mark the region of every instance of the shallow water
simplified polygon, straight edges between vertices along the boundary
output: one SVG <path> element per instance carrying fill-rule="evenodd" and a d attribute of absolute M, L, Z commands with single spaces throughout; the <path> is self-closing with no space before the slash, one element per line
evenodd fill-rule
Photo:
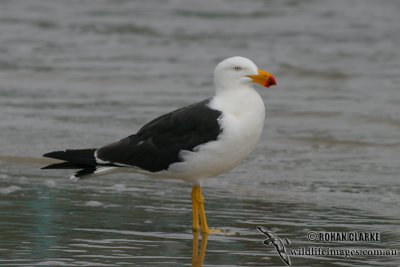
<path fill-rule="evenodd" d="M 203 257 L 192 256 L 197 237 L 199 250 L 204 249 L 204 266 L 284 266 L 275 249 L 261 243 L 265 238 L 255 227 L 261 225 L 273 230 L 280 238 L 291 239 L 287 250 L 305 247 L 400 249 L 400 108 L 400 51 L 399 18 L 400 5 L 398 1 L 218 1 L 76 1 L 17 0 L 0 2 L 0 238 L 0 266 L 124 266 L 200 266 Z M 267 117 L 263 136 L 257 149 L 239 166 L 231 172 L 205 181 L 204 188 L 209 225 L 227 230 L 229 234 L 205 237 L 191 235 L 190 186 L 177 181 L 159 181 L 133 175 L 112 175 L 75 183 L 68 181 L 69 171 L 40 171 L 39 167 L 47 163 L 39 155 L 51 150 L 67 148 L 97 147 L 135 132 L 142 124 L 167 111 L 209 97 L 212 93 L 212 70 L 220 59 L 239 54 L 253 59 L 259 67 L 271 71 L 277 78 L 279 85 L 272 90 L 258 89 L 267 106 Z M 399 266 L 399 256 L 349 256 L 290 256 L 293 266 Z M 343 243 L 309 241 L 306 236 L 309 231 L 381 232 L 381 242 Z"/>

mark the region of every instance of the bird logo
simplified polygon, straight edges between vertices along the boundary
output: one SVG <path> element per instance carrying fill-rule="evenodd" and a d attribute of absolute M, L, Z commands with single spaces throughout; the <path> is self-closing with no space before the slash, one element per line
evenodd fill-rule
<path fill-rule="evenodd" d="M 262 233 L 268 237 L 268 238 L 263 241 L 263 244 L 268 245 L 273 244 L 275 247 L 281 259 L 289 266 L 291 265 L 291 262 L 288 254 L 287 253 L 286 248 L 282 239 L 281 239 L 272 231 L 262 226 L 257 226 L 257 229 Z M 289 245 L 290 244 L 290 240 L 286 238 L 285 239 L 285 243 Z"/>

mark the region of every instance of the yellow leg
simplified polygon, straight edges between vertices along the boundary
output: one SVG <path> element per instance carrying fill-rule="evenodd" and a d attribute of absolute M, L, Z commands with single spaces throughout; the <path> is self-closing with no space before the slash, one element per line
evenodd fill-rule
<path fill-rule="evenodd" d="M 197 198 L 199 209 L 201 224 L 201 229 L 202 233 L 206 233 L 207 234 L 210 232 L 207 223 L 206 216 L 204 206 L 204 197 L 200 186 L 198 186 Z"/>
<path fill-rule="evenodd" d="M 207 223 L 204 205 L 204 199 L 200 185 L 194 185 L 192 189 L 192 193 L 193 225 L 193 231 L 199 231 L 201 228 L 201 232 L 205 234 L 214 234 L 223 233 L 223 231 L 218 229 L 209 229 Z M 200 215 L 200 223 L 199 220 L 199 213 Z"/>
<path fill-rule="evenodd" d="M 199 216 L 199 208 L 197 200 L 197 196 L 199 188 L 198 186 L 193 186 L 192 191 L 192 211 L 193 227 L 193 231 L 198 231 L 200 230 L 199 219 L 198 214 Z"/>
<path fill-rule="evenodd" d="M 209 229 L 207 224 L 205 212 L 204 207 L 204 198 L 201 189 L 200 185 L 194 185 L 192 189 L 192 203 L 193 225 L 193 230 L 196 231 L 200 231 L 199 214 L 200 212 L 201 232 L 204 233 L 209 233 Z"/>

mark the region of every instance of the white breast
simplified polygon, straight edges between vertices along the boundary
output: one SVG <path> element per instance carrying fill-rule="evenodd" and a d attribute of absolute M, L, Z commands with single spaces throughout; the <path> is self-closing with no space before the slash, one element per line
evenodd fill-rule
<path fill-rule="evenodd" d="M 226 92 L 213 98 L 209 106 L 214 109 L 222 111 L 222 115 L 219 121 L 222 128 L 222 133 L 217 140 L 198 147 L 193 151 L 183 151 L 181 155 L 183 162 L 172 164 L 168 170 L 168 176 L 190 181 L 197 182 L 201 179 L 218 175 L 233 168 L 255 148 L 261 134 L 263 127 L 265 115 L 265 109 L 263 101 L 256 91 L 253 88 L 249 87 Z"/>

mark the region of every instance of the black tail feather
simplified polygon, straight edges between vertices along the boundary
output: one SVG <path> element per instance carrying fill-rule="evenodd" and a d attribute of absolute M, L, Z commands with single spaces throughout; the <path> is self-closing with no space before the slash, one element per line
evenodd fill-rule
<path fill-rule="evenodd" d="M 96 171 L 96 167 L 89 167 L 82 169 L 78 171 L 74 174 L 74 178 L 77 179 L 85 179 L 85 176 L 88 176 L 92 174 Z"/>
<path fill-rule="evenodd" d="M 70 179 L 76 180 L 89 178 L 95 173 L 98 168 L 109 166 L 114 166 L 111 164 L 100 164 L 96 161 L 95 157 L 95 153 L 96 149 L 78 149 L 80 150 L 75 150 L 55 151 L 47 153 L 42 156 L 46 157 L 64 161 L 57 163 L 51 164 L 44 167 L 41 169 L 78 169 L 76 173 Z"/>
<path fill-rule="evenodd" d="M 94 166 L 97 164 L 96 161 L 94 154 L 95 154 L 96 149 L 80 149 L 78 150 L 74 150 L 56 151 L 50 152 L 43 155 L 45 157 L 56 159 L 57 159 L 80 165 Z M 70 169 L 72 165 L 65 164 Z"/>
<path fill-rule="evenodd" d="M 79 164 L 71 162 L 60 162 L 62 163 L 57 163 L 51 164 L 41 168 L 42 169 L 81 169 L 89 167 L 91 167 L 92 166 L 81 164 Z"/>

